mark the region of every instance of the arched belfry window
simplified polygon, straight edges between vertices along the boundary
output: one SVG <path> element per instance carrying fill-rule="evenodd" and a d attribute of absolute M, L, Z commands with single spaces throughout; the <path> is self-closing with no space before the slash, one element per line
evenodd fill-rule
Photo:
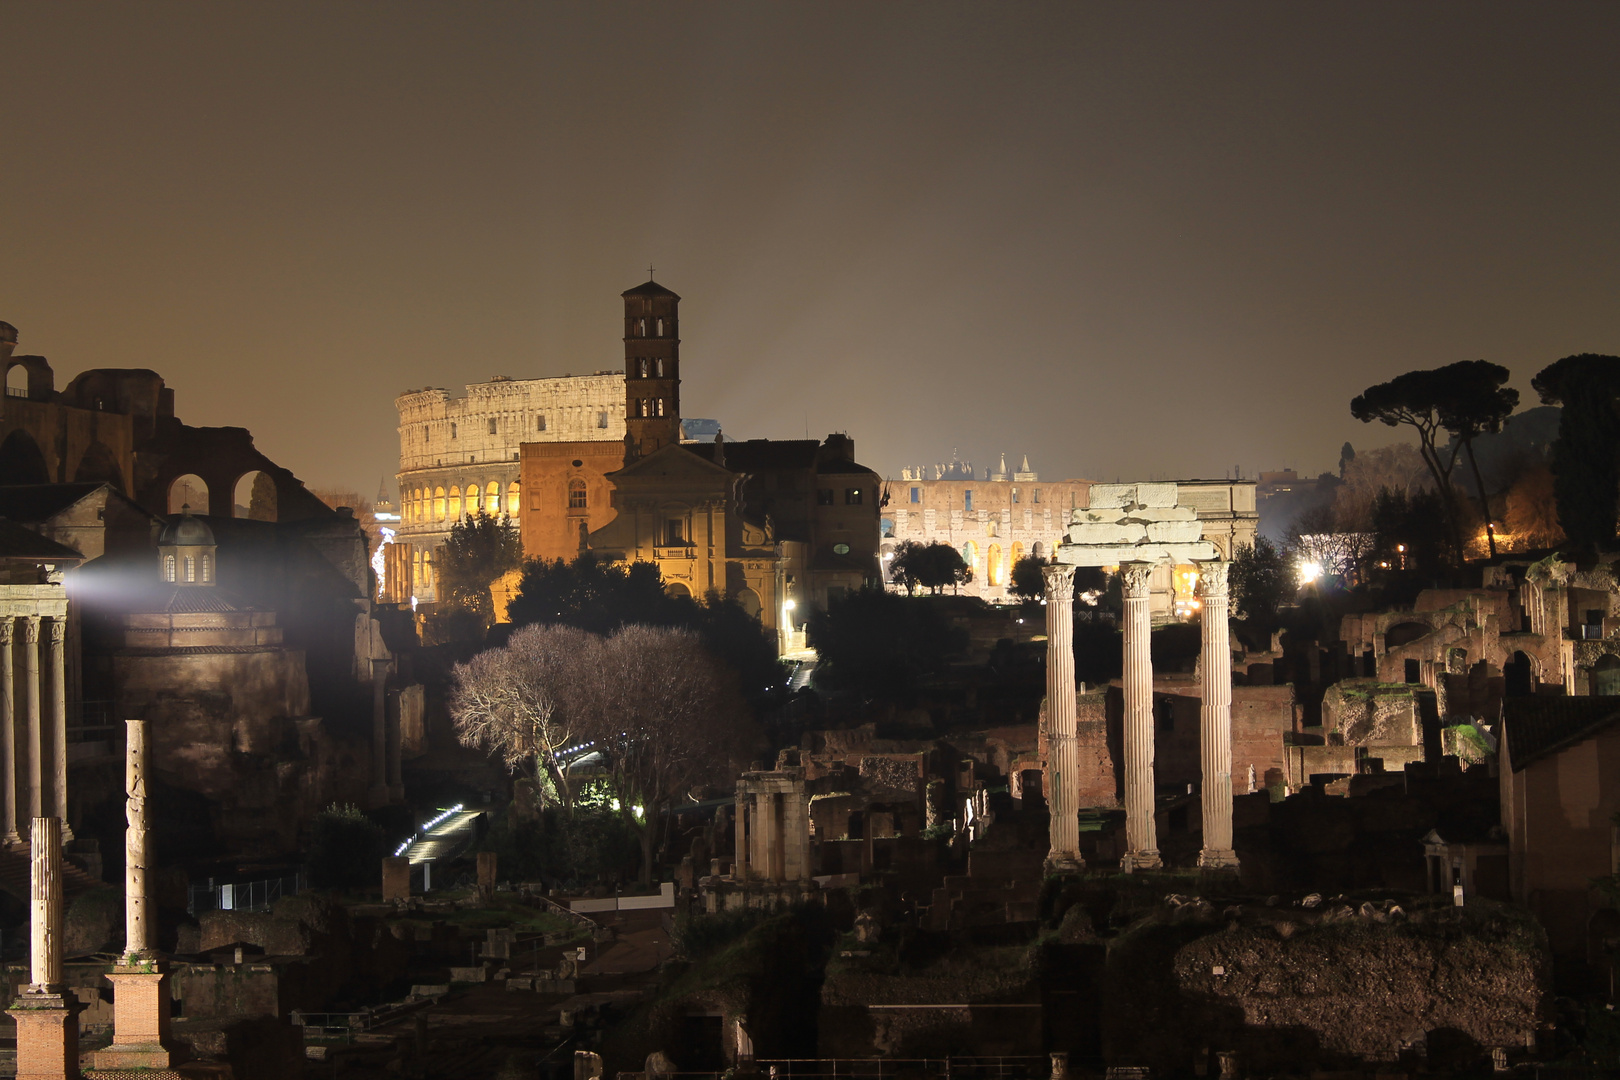
<path fill-rule="evenodd" d="M 195 557 L 187 555 L 184 559 L 185 581 L 189 583 L 196 581 L 196 576 Z"/>
<path fill-rule="evenodd" d="M 172 583 L 176 582 L 176 556 L 170 554 L 164 556 L 164 581 Z"/>
<path fill-rule="evenodd" d="M 649 362 L 646 358 L 642 358 L 639 362 L 639 369 L 640 377 L 645 378 L 649 377 Z"/>
<path fill-rule="evenodd" d="M 206 553 L 200 556 L 201 564 L 201 581 L 204 583 L 213 583 L 213 560 L 211 556 Z"/>
<path fill-rule="evenodd" d="M 662 378 L 665 374 L 663 357 L 656 360 L 656 373 L 657 377 Z"/>

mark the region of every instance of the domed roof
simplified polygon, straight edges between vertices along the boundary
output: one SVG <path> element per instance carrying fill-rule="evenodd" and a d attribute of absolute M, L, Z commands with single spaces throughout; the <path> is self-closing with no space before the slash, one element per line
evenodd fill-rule
<path fill-rule="evenodd" d="M 216 540 L 209 526 L 201 520 L 191 515 L 188 508 L 183 508 L 182 514 L 171 519 L 160 535 L 158 542 L 159 546 L 216 546 Z"/>

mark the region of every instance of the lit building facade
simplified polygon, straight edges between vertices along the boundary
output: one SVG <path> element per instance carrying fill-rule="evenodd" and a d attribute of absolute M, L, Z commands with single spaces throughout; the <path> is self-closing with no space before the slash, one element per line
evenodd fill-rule
<path fill-rule="evenodd" d="M 525 443 L 606 442 L 622 445 L 625 438 L 625 376 L 618 372 L 599 372 L 591 375 L 522 380 L 501 377 L 467 386 L 464 396 L 454 397 L 442 387 L 408 391 L 395 399 L 399 415 L 400 461 L 398 480 L 400 518 L 394 542 L 386 546 L 386 602 L 436 601 L 435 554 L 456 523 L 481 511 L 522 520 L 521 448 Z"/>

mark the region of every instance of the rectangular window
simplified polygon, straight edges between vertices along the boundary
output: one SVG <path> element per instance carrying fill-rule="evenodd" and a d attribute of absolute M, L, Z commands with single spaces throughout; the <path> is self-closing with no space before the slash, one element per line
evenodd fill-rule
<path fill-rule="evenodd" d="M 684 520 L 677 518 L 667 520 L 665 541 L 667 546 L 680 546 L 685 543 Z"/>
<path fill-rule="evenodd" d="M 538 416 L 537 425 L 537 430 L 543 432 L 547 430 L 547 423 L 545 415 L 542 414 Z"/>
<path fill-rule="evenodd" d="M 857 488 L 846 489 L 845 496 L 845 505 L 862 505 L 863 499 L 863 494 L 862 489 Z"/>
<path fill-rule="evenodd" d="M 599 412 L 597 415 L 597 427 L 600 429 L 606 429 L 608 426 L 608 412 Z"/>
<path fill-rule="evenodd" d="M 834 493 L 833 489 L 818 489 L 817 496 L 817 505 L 822 506 L 830 506 L 834 504 Z"/>
<path fill-rule="evenodd" d="M 914 504 L 920 503 L 920 488 L 915 486 L 910 488 L 910 502 Z"/>
<path fill-rule="evenodd" d="M 454 422 L 450 422 L 450 438 L 453 439 L 457 438 L 457 424 Z"/>
<path fill-rule="evenodd" d="M 1037 504 L 1041 503 L 1041 489 L 1034 489 L 1033 494 L 1033 502 Z"/>
<path fill-rule="evenodd" d="M 1011 489 L 1012 499 L 1012 503 L 1016 505 L 1020 502 L 1020 495 L 1019 491 L 1016 487 Z"/>
<path fill-rule="evenodd" d="M 963 510 L 970 513 L 973 509 L 973 492 L 967 489 L 964 494 Z"/>
<path fill-rule="evenodd" d="M 488 418 L 488 433 L 493 435 L 498 433 L 498 420 L 494 417 Z"/>

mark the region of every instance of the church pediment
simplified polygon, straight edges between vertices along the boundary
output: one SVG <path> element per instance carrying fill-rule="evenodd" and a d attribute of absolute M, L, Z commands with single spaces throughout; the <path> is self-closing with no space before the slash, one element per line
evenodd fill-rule
<path fill-rule="evenodd" d="M 683 481 L 712 486 L 729 484 L 735 475 L 729 470 L 701 458 L 677 444 L 662 448 L 606 476 L 621 488 L 646 483 L 665 483 Z"/>

